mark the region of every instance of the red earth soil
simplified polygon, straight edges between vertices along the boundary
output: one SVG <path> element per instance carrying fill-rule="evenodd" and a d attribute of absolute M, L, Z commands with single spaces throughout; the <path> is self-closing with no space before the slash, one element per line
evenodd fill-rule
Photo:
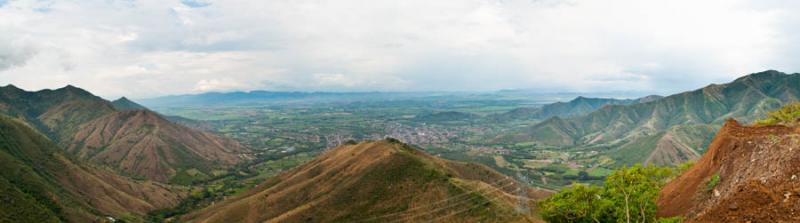
<path fill-rule="evenodd" d="M 684 216 L 687 222 L 800 222 L 800 129 L 781 126 L 743 126 L 734 120 L 728 120 L 709 146 L 708 150 L 694 166 L 665 186 L 658 201 L 658 216 L 663 217 Z M 719 175 L 719 184 L 708 183 L 714 175 Z"/>

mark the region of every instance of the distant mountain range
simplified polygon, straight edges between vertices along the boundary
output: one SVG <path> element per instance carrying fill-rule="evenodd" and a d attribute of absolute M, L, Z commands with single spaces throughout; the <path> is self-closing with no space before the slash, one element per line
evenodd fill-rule
<path fill-rule="evenodd" d="M 546 119 L 557 116 L 563 118 L 573 117 L 587 114 L 608 105 L 627 105 L 640 103 L 644 103 L 657 100 L 663 98 L 663 97 L 655 95 L 648 96 L 636 99 L 622 99 L 600 98 L 589 98 L 580 96 L 568 102 L 558 102 L 550 104 L 547 104 L 541 107 L 527 108 L 518 108 L 505 113 L 498 114 L 493 117 L 494 119 L 503 120 L 536 119 Z"/>
<path fill-rule="evenodd" d="M 701 89 L 677 94 L 647 102 L 627 105 L 609 105 L 585 115 L 568 118 L 554 117 L 535 125 L 498 137 L 497 140 L 505 140 L 530 141 L 543 146 L 592 150 L 600 151 L 617 161 L 619 165 L 636 163 L 673 164 L 696 158 L 702 154 L 716 131 L 727 118 L 734 118 L 746 122 L 750 122 L 765 115 L 768 111 L 778 108 L 785 103 L 797 101 L 800 96 L 800 74 L 786 74 L 776 71 L 766 71 L 745 76 L 730 83 L 719 85 L 713 84 Z"/>
<path fill-rule="evenodd" d="M 485 166 L 444 160 L 434 157 L 412 147 L 392 140 L 384 140 L 350 145 L 345 145 L 323 154 L 304 165 L 293 169 L 267 181 L 246 193 L 184 217 L 183 221 L 196 222 L 395 222 L 542 222 L 535 213 L 536 200 L 547 196 L 552 192 L 532 189 Z"/>
<path fill-rule="evenodd" d="M 249 92 L 229 92 L 227 93 L 215 92 L 196 94 L 167 96 L 138 100 L 143 104 L 150 107 L 169 107 L 173 106 L 178 107 L 215 106 L 228 106 L 235 105 L 256 104 L 268 102 L 300 100 L 306 101 L 323 100 L 358 100 L 379 99 L 381 100 L 403 98 L 416 97 L 430 94 L 418 93 L 397 93 L 375 92 L 284 92 L 262 91 L 251 91 Z"/>
<path fill-rule="evenodd" d="M 70 153 L 84 160 L 111 167 L 129 176 L 141 177 L 161 182 L 180 181 L 187 184 L 187 178 L 200 178 L 211 175 L 214 170 L 223 170 L 248 159 L 248 149 L 232 140 L 214 135 L 210 133 L 185 127 L 166 120 L 158 114 L 125 98 L 109 102 L 75 86 L 68 86 L 60 89 L 29 92 L 10 85 L 5 87 L 0 87 L 0 113 L 16 118 L 27 123 L 51 138 Z"/>

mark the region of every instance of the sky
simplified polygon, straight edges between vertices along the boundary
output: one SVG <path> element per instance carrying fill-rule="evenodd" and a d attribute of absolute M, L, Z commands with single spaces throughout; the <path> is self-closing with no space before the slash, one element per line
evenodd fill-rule
<path fill-rule="evenodd" d="M 0 0 L 0 85 L 12 84 L 25 89 L 57 88 L 71 84 L 105 97 L 126 96 L 136 98 L 215 91 L 262 90 L 285 91 L 491 91 L 505 89 L 527 89 L 548 92 L 642 91 L 665 94 L 698 88 L 713 83 L 724 83 L 747 74 L 772 69 L 790 73 L 800 72 L 800 1 L 784 0 L 403 0 L 276 0 L 259 1 L 224 0 Z"/>

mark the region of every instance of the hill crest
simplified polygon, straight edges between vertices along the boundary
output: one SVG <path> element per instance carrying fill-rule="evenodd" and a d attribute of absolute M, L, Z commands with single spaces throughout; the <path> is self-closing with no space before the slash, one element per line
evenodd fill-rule
<path fill-rule="evenodd" d="M 250 192 L 184 217 L 184 219 L 200 222 L 370 222 L 390 221 L 407 222 L 431 221 L 471 222 L 539 222 L 534 215 L 517 213 L 518 201 L 523 200 L 525 204 L 533 206 L 535 202 L 526 197 L 520 199 L 520 193 L 542 196 L 543 191 L 529 192 L 527 187 L 482 165 L 461 163 L 442 160 L 401 143 L 383 140 L 338 147 L 303 165 L 265 182 Z"/>

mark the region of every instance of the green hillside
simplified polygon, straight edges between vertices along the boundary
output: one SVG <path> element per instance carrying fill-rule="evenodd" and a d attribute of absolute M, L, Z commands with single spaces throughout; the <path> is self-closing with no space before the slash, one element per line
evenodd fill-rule
<path fill-rule="evenodd" d="M 59 204 L 54 197 L 64 197 L 65 193 L 58 188 L 53 175 L 49 170 L 58 168 L 56 159 L 47 152 L 56 146 L 21 123 L 0 115 L 0 170 L 0 189 L 3 195 L 3 202 L 0 202 L 0 222 L 58 222 L 63 220 L 64 212 L 68 211 L 62 209 L 63 204 Z M 70 201 L 70 199 L 59 200 L 65 203 Z M 78 209 L 71 212 L 79 212 L 86 211 Z"/>
<path fill-rule="evenodd" d="M 150 182 L 142 182 L 119 176 L 113 173 L 82 164 L 62 153 L 58 146 L 22 122 L 0 114 L 0 179 L 0 189 L 3 193 L 3 202 L 0 202 L 0 222 L 95 222 L 109 216 L 131 220 L 135 220 L 152 210 L 176 205 L 183 193 L 183 189 Z"/>
<path fill-rule="evenodd" d="M 12 85 L 4 87 L 0 87 L 0 113 L 21 119 L 35 127 L 36 129 L 45 134 L 58 143 L 63 144 L 67 143 L 77 131 L 80 125 L 84 123 L 115 111 L 111 103 L 84 90 L 76 87 L 70 86 L 54 90 L 44 90 L 33 92 L 29 92 L 18 88 Z"/>
<path fill-rule="evenodd" d="M 672 149 L 687 147 L 697 152 L 707 144 L 715 132 L 727 118 L 735 118 L 744 122 L 750 122 L 766 116 L 767 112 L 789 102 L 796 101 L 800 95 L 800 74 L 789 75 L 776 71 L 765 71 L 740 78 L 730 83 L 719 85 L 710 85 L 701 89 L 677 94 L 649 102 L 627 105 L 610 105 L 583 116 L 565 119 L 552 118 L 539 124 L 515 131 L 509 136 L 501 137 L 534 142 L 554 147 L 581 148 L 606 148 L 605 152 L 623 160 L 618 160 L 626 164 L 645 161 L 663 145 L 671 145 Z M 636 152 L 632 154 L 619 155 L 614 153 L 629 153 Z"/>
<path fill-rule="evenodd" d="M 652 95 L 641 98 L 633 99 L 592 98 L 579 97 L 567 102 L 558 102 L 546 105 L 536 108 L 518 108 L 505 113 L 499 114 L 494 117 L 495 119 L 502 120 L 529 119 L 537 119 L 541 120 L 556 117 L 566 118 L 575 117 L 587 114 L 608 105 L 626 105 L 649 102 L 655 100 L 661 99 L 662 96 Z"/>

